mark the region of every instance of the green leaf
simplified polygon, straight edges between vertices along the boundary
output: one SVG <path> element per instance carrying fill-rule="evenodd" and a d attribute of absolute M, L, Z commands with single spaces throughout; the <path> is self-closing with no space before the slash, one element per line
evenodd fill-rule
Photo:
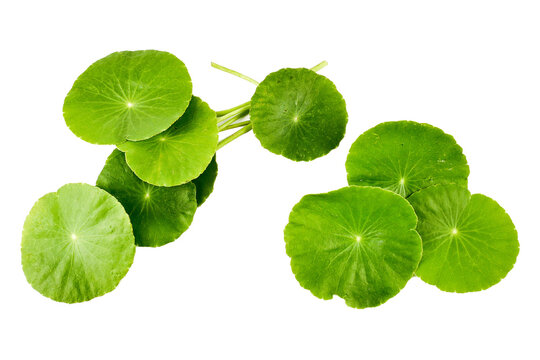
<path fill-rule="evenodd" d="M 105 165 L 97 180 L 97 186 L 105 190 L 117 198 L 124 207 L 130 217 L 137 246 L 159 247 L 175 240 L 187 230 L 193 219 L 197 206 L 195 185 L 191 183 L 173 187 L 159 187 L 144 182 L 137 177 L 126 164 L 124 154 L 118 150 L 114 150 L 107 160 Z"/>
<path fill-rule="evenodd" d="M 63 110 L 66 123 L 73 133 L 85 141 L 96 144 L 119 144 L 127 140 L 144 140 L 169 128 L 184 112 L 190 101 L 192 93 L 191 79 L 183 62 L 170 53 L 152 50 L 115 52 L 97 61 L 81 74 L 66 97 Z"/>
<path fill-rule="evenodd" d="M 215 181 L 217 177 L 218 171 L 218 166 L 215 154 L 210 163 L 202 174 L 191 182 L 196 186 L 196 193 L 197 203 L 199 207 L 203 204 L 213 191 Z"/>
<path fill-rule="evenodd" d="M 414 274 L 421 257 L 422 250 L 420 237 L 415 230 L 417 219 L 412 207 L 405 199 L 389 191 L 378 188 L 351 186 L 324 194 L 306 195 L 292 210 L 285 231 L 286 252 L 291 258 L 291 267 L 299 283 L 318 297 L 324 299 L 331 299 L 334 294 L 345 299 L 347 305 L 357 308 L 373 307 L 381 304 L 397 294 Z"/>
<path fill-rule="evenodd" d="M 276 154 L 280 154 L 292 160 L 299 161 L 308 161 L 325 155 L 333 149 L 337 147 L 344 136 L 348 117 L 344 99 L 330 80 L 308 69 L 294 69 L 286 68 L 270 74 L 258 86 L 251 100 L 251 109 L 250 114 L 254 133 L 263 147 Z"/>
<path fill-rule="evenodd" d="M 462 293 L 486 289 L 500 281 L 511 270 L 519 252 L 519 246 L 516 229 L 507 213 L 493 200 L 481 194 L 471 195 L 467 189 L 454 184 L 429 187 L 413 194 L 409 199 L 419 217 L 418 230 L 423 240 L 424 254 L 416 274 L 423 280 L 445 291 Z"/>
<path fill-rule="evenodd" d="M 405 197 L 419 190 L 435 184 L 455 183 L 466 186 L 469 173 L 469 168 L 461 147 L 457 144 L 451 135 L 445 134 L 442 130 L 427 124 L 422 124 L 410 121 L 398 121 L 379 124 L 360 135 L 351 148 L 346 163 L 349 185 L 365 185 L 381 187 L 395 192 Z"/>
<path fill-rule="evenodd" d="M 112 291 L 126 274 L 134 259 L 135 247 L 132 229 L 129 218 L 123 207 L 113 196 L 98 188 L 87 184 L 67 184 L 54 193 L 49 193 L 36 202 L 25 221 L 21 245 L 23 270 L 28 281 L 38 292 L 54 300 L 68 303 L 83 302 Z"/>
<path fill-rule="evenodd" d="M 149 139 L 136 142 L 129 141 L 117 146 L 118 149 L 126 153 L 126 161 L 135 174 L 144 181 L 157 186 L 174 186 L 186 183 L 201 175 L 212 159 L 217 149 L 218 136 L 216 114 L 208 105 L 199 98 L 194 96 L 185 113 L 167 130 Z"/>

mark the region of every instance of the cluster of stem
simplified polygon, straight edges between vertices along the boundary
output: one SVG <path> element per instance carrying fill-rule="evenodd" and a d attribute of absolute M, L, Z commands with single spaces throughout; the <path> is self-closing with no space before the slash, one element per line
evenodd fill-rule
<path fill-rule="evenodd" d="M 252 130 L 252 125 L 251 120 L 243 121 L 237 121 L 245 117 L 249 114 L 251 107 L 251 102 L 249 101 L 229 109 L 216 112 L 217 117 L 218 131 L 220 132 L 238 128 L 241 128 L 227 137 L 219 141 L 217 149 L 219 149 L 236 139 L 242 135 L 247 133 Z M 260 83 L 250 77 L 233 70 L 212 62 L 210 66 L 243 79 L 257 86 Z M 329 64 L 325 61 L 323 61 L 310 69 L 313 71 L 317 71 Z"/>

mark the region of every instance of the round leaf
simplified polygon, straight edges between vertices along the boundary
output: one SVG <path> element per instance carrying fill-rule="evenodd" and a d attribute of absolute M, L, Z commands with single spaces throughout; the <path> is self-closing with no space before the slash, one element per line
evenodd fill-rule
<path fill-rule="evenodd" d="M 210 163 L 202 174 L 191 182 L 196 186 L 196 193 L 197 203 L 199 207 L 203 204 L 213 191 L 215 181 L 217 177 L 218 171 L 218 167 L 215 154 Z"/>
<path fill-rule="evenodd" d="M 286 68 L 270 74 L 258 86 L 251 100 L 251 109 L 250 114 L 254 133 L 263 147 L 276 154 L 280 154 L 292 160 L 299 161 L 308 161 L 323 156 L 338 146 L 344 135 L 348 117 L 344 99 L 330 80 L 308 69 L 294 69 Z"/>
<path fill-rule="evenodd" d="M 398 121 L 379 124 L 360 135 L 351 148 L 346 163 L 349 185 L 365 185 L 381 187 L 395 192 L 405 197 L 423 188 L 436 184 L 455 183 L 466 186 L 469 173 L 469 167 L 460 147 L 451 135 L 445 134 L 442 130 L 427 124 L 422 124 L 410 121 Z"/>
<path fill-rule="evenodd" d="M 136 245 L 154 247 L 162 246 L 175 240 L 189 227 L 193 219 L 197 206 L 195 185 L 191 183 L 172 187 L 159 187 L 144 182 L 137 177 L 125 163 L 125 154 L 115 149 L 108 159 L 97 181 L 97 186 L 105 190 L 117 198 L 124 207 L 130 217 L 134 232 Z"/>
<path fill-rule="evenodd" d="M 186 183 L 201 175 L 209 164 L 217 149 L 218 136 L 216 114 L 207 104 L 197 97 L 193 97 L 191 102 L 184 114 L 167 130 L 149 139 L 135 142 L 128 141 L 116 147 L 126 153 L 126 161 L 135 174 L 144 181 L 157 186 L 174 186 Z"/>
<path fill-rule="evenodd" d="M 285 238 L 287 254 L 291 257 L 291 267 L 299 283 L 318 297 L 324 299 L 331 299 L 334 294 L 345 299 L 347 305 L 357 308 L 373 307 L 381 304 L 397 294 L 414 274 L 421 257 L 422 250 L 420 237 L 415 230 L 417 219 L 412 207 L 405 199 L 389 191 L 378 188 L 351 186 L 324 194 L 310 195 L 304 196 L 291 212 L 288 224 L 285 229 Z"/>
<path fill-rule="evenodd" d="M 35 289 L 45 296 L 57 301 L 71 303 L 86 301 L 112 291 L 126 274 L 134 259 L 135 249 L 133 233 L 129 218 L 123 207 L 113 196 L 98 188 L 85 184 L 67 184 L 54 193 L 49 193 L 36 202 L 25 221 L 21 245 L 23 270 L 28 281 Z"/>
<path fill-rule="evenodd" d="M 486 289 L 500 281 L 511 270 L 519 252 L 519 245 L 515 228 L 508 214 L 493 200 L 481 194 L 471 195 L 467 189 L 453 184 L 429 187 L 413 194 L 409 199 L 419 217 L 418 230 L 423 240 L 424 254 L 416 274 L 423 280 L 445 291 L 462 293 Z"/>
<path fill-rule="evenodd" d="M 119 144 L 127 140 L 144 140 L 167 129 L 183 114 L 190 101 L 192 93 L 191 79 L 183 62 L 170 53 L 152 50 L 115 52 L 97 61 L 79 76 L 65 99 L 63 111 L 66 123 L 75 135 L 88 142 L 98 144 Z"/>

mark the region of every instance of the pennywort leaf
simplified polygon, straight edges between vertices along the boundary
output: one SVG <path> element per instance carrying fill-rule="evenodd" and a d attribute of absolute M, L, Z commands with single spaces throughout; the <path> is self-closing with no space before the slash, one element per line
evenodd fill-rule
<path fill-rule="evenodd" d="M 66 123 L 73 133 L 85 141 L 96 144 L 120 144 L 127 140 L 134 141 L 147 139 L 169 128 L 186 110 L 192 95 L 192 86 L 191 79 L 183 62 L 170 53 L 153 50 L 115 52 L 97 61 L 78 77 L 65 99 L 63 110 Z"/>
<path fill-rule="evenodd" d="M 349 184 L 375 186 L 394 191 L 402 196 L 407 197 L 416 191 L 435 184 L 456 183 L 466 187 L 469 173 L 469 168 L 461 147 L 456 142 L 452 136 L 433 126 L 410 121 L 395 121 L 382 123 L 364 132 L 352 145 L 346 161 L 347 177 Z"/>
<path fill-rule="evenodd" d="M 324 61 L 311 69 L 301 68 L 285 68 L 270 74 L 260 83 L 250 77 L 212 62 L 213 67 L 243 79 L 257 86 L 251 101 L 222 112 L 217 112 L 221 117 L 235 110 L 248 110 L 250 115 L 250 123 L 244 123 L 240 129 L 228 137 L 220 141 L 218 148 L 222 147 L 244 134 L 252 130 L 263 147 L 276 154 L 282 155 L 294 161 L 309 161 L 327 154 L 333 149 L 337 147 L 344 136 L 348 117 L 344 99 L 330 80 L 315 72 L 326 66 L 328 62 Z M 230 122 L 226 121 L 219 127 L 220 131 L 236 128 L 238 124 L 232 124 L 236 119 L 232 117 Z"/>
<path fill-rule="evenodd" d="M 86 184 L 67 184 L 54 193 L 49 193 L 36 202 L 26 219 L 24 226 L 21 246 L 23 271 L 29 283 L 43 295 L 57 301 L 69 303 L 83 302 L 112 291 L 126 274 L 132 264 L 135 253 L 135 244 L 130 219 L 122 206 L 114 197 L 103 190 Z"/>
<path fill-rule="evenodd" d="M 190 226 L 197 208 L 196 189 L 193 183 L 189 183 L 172 187 L 161 187 L 148 184 L 137 177 L 126 164 L 125 154 L 115 149 L 110 156 L 97 180 L 97 186 L 105 190 L 117 198 L 124 207 L 130 217 L 133 227 L 136 246 L 158 247 L 176 240 Z"/>
<path fill-rule="evenodd" d="M 344 136 L 348 117 L 345 102 L 342 96 L 331 81 L 325 77 L 311 70 L 303 68 L 296 69 L 286 68 L 270 74 L 258 85 L 251 101 L 251 110 L 250 114 L 254 133 L 263 147 L 274 153 L 279 154 L 296 161 L 308 161 L 325 155 L 333 149 L 337 147 Z"/>
<path fill-rule="evenodd" d="M 415 230 L 417 219 L 413 209 L 405 199 L 389 191 L 373 187 L 350 186 L 324 194 L 307 195 L 292 209 L 285 231 L 286 252 L 291 258 L 292 270 L 300 284 L 319 298 L 330 299 L 335 295 L 342 297 L 349 306 L 357 308 L 373 307 L 382 304 L 399 292 L 413 275 L 421 258 L 422 251 L 421 238 Z"/>
<path fill-rule="evenodd" d="M 416 275 L 426 282 L 435 285 L 442 290 L 453 292 L 468 292 L 486 289 L 500 281 L 512 269 L 519 251 L 519 246 L 516 229 L 509 216 L 502 207 L 489 197 L 479 194 L 471 195 L 467 189 L 455 184 L 428 187 L 410 196 L 409 200 L 419 218 L 418 229 L 423 241 L 424 253 Z"/>
<path fill-rule="evenodd" d="M 138 177 L 148 183 L 158 186 L 175 186 L 187 183 L 202 174 L 212 160 L 217 148 L 218 137 L 216 115 L 210 107 L 198 97 L 193 97 L 189 106 L 183 115 L 167 130 L 149 139 L 141 141 L 128 141 L 116 147 L 125 153 L 127 164 Z"/>

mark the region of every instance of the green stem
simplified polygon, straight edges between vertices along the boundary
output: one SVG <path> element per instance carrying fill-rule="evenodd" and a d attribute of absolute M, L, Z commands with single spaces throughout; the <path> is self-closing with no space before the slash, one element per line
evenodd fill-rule
<path fill-rule="evenodd" d="M 218 131 L 221 131 L 228 126 L 234 123 L 235 121 L 248 115 L 250 110 L 249 108 L 246 108 L 241 111 L 226 119 L 227 120 L 218 125 Z"/>
<path fill-rule="evenodd" d="M 224 110 L 220 111 L 217 111 L 216 114 L 218 118 L 228 114 L 231 113 L 231 112 L 244 107 L 250 105 L 250 101 L 248 101 L 244 103 L 229 109 Z"/>
<path fill-rule="evenodd" d="M 225 131 L 233 129 L 240 127 L 242 127 L 251 123 L 251 121 L 249 120 L 247 121 L 241 122 L 232 124 L 225 127 L 220 130 L 221 131 Z"/>
<path fill-rule="evenodd" d="M 244 134 L 248 132 L 252 129 L 252 125 L 251 122 L 247 125 L 246 125 L 231 135 L 220 141 L 219 142 L 217 147 L 218 151 L 220 149 L 227 144 Z"/>
<path fill-rule="evenodd" d="M 255 80 L 249 77 L 231 69 L 224 67 L 213 62 L 211 62 L 211 66 L 215 68 L 228 73 L 236 76 L 252 83 L 256 85 L 257 85 L 260 83 Z"/>
<path fill-rule="evenodd" d="M 231 111 L 225 115 L 224 115 L 217 117 L 217 122 L 220 123 L 226 121 L 230 118 L 237 115 L 238 114 L 250 109 L 250 104 L 246 105 L 236 109 L 236 110 Z"/>
<path fill-rule="evenodd" d="M 322 69 L 323 68 L 328 65 L 328 62 L 327 61 L 323 61 L 310 69 L 315 72 L 316 72 Z"/>

